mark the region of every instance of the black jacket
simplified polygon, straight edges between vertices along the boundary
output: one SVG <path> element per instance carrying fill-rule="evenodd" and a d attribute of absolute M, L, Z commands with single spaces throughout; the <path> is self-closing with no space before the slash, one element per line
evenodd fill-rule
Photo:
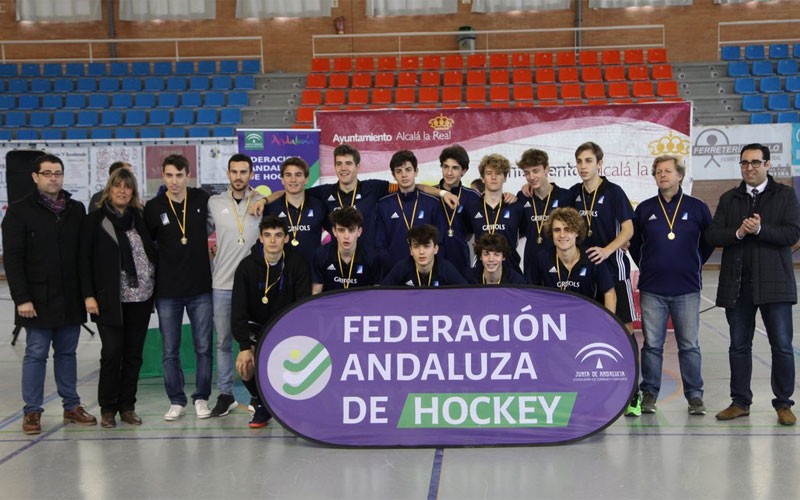
<path fill-rule="evenodd" d="M 79 280 L 79 240 L 82 222 L 85 216 L 85 209 L 82 203 L 71 199 L 69 193 L 64 192 L 67 197 L 66 209 L 60 214 L 56 214 L 45 205 L 38 191 L 35 191 L 9 207 L 2 224 L 5 270 L 12 298 L 16 306 L 32 301 L 38 316 L 34 318 L 22 318 L 15 312 L 15 324 L 26 327 L 45 328 L 57 328 L 68 325 L 76 325 L 85 322 L 86 316 Z"/>
<path fill-rule="evenodd" d="M 121 264 L 119 247 L 114 229 L 104 209 L 97 209 L 88 214 L 84 223 L 81 238 L 80 267 L 82 298 L 93 297 L 97 300 L 100 314 L 91 316 L 96 323 L 112 326 L 122 326 L 122 312 L 120 294 L 120 286 Z M 146 252 L 150 255 L 156 255 L 155 247 L 150 238 L 140 210 L 134 210 L 134 226 L 141 238 Z"/>
<path fill-rule="evenodd" d="M 716 304 L 721 307 L 733 307 L 738 299 L 743 267 L 747 265 L 752 279 L 752 293 L 754 305 L 781 302 L 797 303 L 797 296 L 791 252 L 791 246 L 800 239 L 800 210 L 794 189 L 774 181 L 769 175 L 767 186 L 759 196 L 757 211 L 761 218 L 761 232 L 757 235 L 748 235 L 741 240 L 737 239 L 735 233 L 744 218 L 750 214 L 751 196 L 747 193 L 744 181 L 738 187 L 724 193 L 721 197 L 711 225 L 706 229 L 705 238 L 710 245 L 724 247 L 720 272 Z"/>

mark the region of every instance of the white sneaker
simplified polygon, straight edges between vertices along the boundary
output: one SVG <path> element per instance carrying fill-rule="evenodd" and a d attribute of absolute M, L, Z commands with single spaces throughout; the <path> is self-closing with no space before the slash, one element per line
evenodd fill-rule
<path fill-rule="evenodd" d="M 185 413 L 185 406 L 174 404 L 172 404 L 167 412 L 164 416 L 164 420 L 169 421 L 174 421 L 180 419 Z"/>
<path fill-rule="evenodd" d="M 210 418 L 212 413 L 207 400 L 198 399 L 194 403 L 196 414 L 198 419 L 203 419 Z"/>

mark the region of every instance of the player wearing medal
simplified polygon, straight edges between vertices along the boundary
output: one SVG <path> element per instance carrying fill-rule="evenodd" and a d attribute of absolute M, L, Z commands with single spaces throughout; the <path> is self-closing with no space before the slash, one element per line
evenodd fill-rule
<path fill-rule="evenodd" d="M 258 230 L 259 218 L 249 213 L 253 203 L 261 199 L 261 195 L 249 186 L 253 174 L 251 158 L 244 154 L 235 154 L 229 159 L 227 173 L 230 183 L 229 187 L 225 192 L 212 196 L 208 201 L 209 225 L 212 230 L 216 230 L 216 248 L 212 278 L 212 293 L 214 326 L 217 333 L 217 387 L 219 392 L 216 404 L 211 413 L 212 417 L 226 416 L 238 404 L 233 395 L 233 379 L 234 371 L 231 326 L 231 302 L 234 272 L 240 261 L 249 255 L 251 247 L 258 239 Z"/>
<path fill-rule="evenodd" d="M 437 256 L 439 248 L 437 241 L 441 238 L 437 228 L 428 224 L 412 227 L 408 232 L 408 243 L 411 256 L 401 259 L 382 280 L 380 284 L 384 286 L 405 286 L 429 288 L 450 285 L 466 285 L 467 281 L 453 265 L 445 259 Z"/>
<path fill-rule="evenodd" d="M 255 411 L 249 424 L 250 428 L 260 428 L 267 425 L 271 417 L 259 395 L 255 375 L 255 348 L 265 325 L 291 304 L 298 300 L 311 294 L 311 287 L 308 265 L 298 252 L 284 251 L 284 247 L 291 236 L 285 221 L 274 215 L 266 215 L 259 224 L 259 240 L 262 245 L 255 245 L 250 255 L 242 260 L 235 271 L 232 296 L 232 333 L 240 348 L 236 361 L 236 369 L 249 392 Z"/>
<path fill-rule="evenodd" d="M 654 413 L 661 384 L 664 345 L 667 328 L 667 320 L 671 316 L 678 348 L 678 356 L 684 395 L 688 402 L 689 414 L 703 416 L 706 412 L 703 400 L 703 382 L 701 374 L 701 354 L 698 341 L 699 325 L 700 291 L 702 287 L 702 267 L 713 251 L 712 247 L 705 242 L 704 233 L 711 222 L 711 212 L 703 201 L 685 194 L 681 188 L 681 183 L 685 176 L 685 166 L 679 157 L 664 155 L 654 159 L 652 173 L 658 186 L 658 195 L 641 202 L 635 210 L 634 233 L 629 250 L 640 271 L 639 283 L 644 343 L 641 350 L 642 396 L 641 409 L 643 413 Z"/>
<path fill-rule="evenodd" d="M 265 207 L 265 214 L 274 214 L 288 223 L 289 239 L 288 245 L 301 254 L 310 265 L 313 260 L 314 253 L 320 247 L 322 230 L 326 224 L 327 208 L 321 201 L 307 194 L 306 190 L 309 174 L 309 167 L 306 161 L 298 157 L 290 157 L 283 161 L 280 167 L 281 181 L 284 187 L 284 193 Z"/>
<path fill-rule="evenodd" d="M 564 207 L 552 211 L 543 228 L 544 234 L 554 242 L 554 250 L 538 253 L 532 267 L 532 284 L 578 293 L 594 300 L 601 296 L 600 302 L 613 314 L 616 307 L 616 295 L 611 277 L 606 266 L 595 264 L 578 245 L 586 236 L 586 226 L 579 213 L 573 207 Z"/>
<path fill-rule="evenodd" d="M 442 190 L 448 191 L 457 197 L 459 205 L 455 208 L 451 208 L 441 199 L 442 210 L 445 217 L 446 229 L 442 244 L 445 253 L 448 259 L 457 269 L 465 271 L 471 267 L 470 253 L 467 241 L 471 238 L 472 230 L 470 222 L 464 215 L 464 207 L 469 204 L 477 202 L 480 198 L 480 194 L 476 191 L 462 185 L 462 179 L 469 167 L 470 160 L 467 152 L 461 145 L 455 145 L 443 149 L 439 157 L 442 174 L 442 178 L 437 187 Z"/>
<path fill-rule="evenodd" d="M 440 238 L 445 230 L 444 216 L 439 201 L 434 197 L 417 190 L 416 179 L 418 168 L 417 158 L 412 151 L 402 150 L 393 154 L 389 165 L 400 192 L 385 196 L 378 202 L 376 216 L 376 249 L 383 274 L 387 273 L 395 264 L 406 256 L 408 251 L 408 232 L 411 228 L 424 224 L 430 224 L 437 228 Z"/>
<path fill-rule="evenodd" d="M 169 155 L 162 161 L 162 173 L 166 191 L 147 202 L 144 212 L 145 221 L 151 237 L 157 244 L 156 287 L 156 308 L 159 320 L 159 328 L 163 337 L 163 363 L 165 388 L 171 405 L 164 417 L 169 422 L 183 417 L 187 400 L 184 390 L 184 376 L 180 360 L 182 320 L 185 309 L 190 321 L 196 360 L 196 389 L 192 395 L 198 419 L 212 416 L 207 402 L 210 396 L 213 358 L 212 349 L 212 317 L 211 274 L 208 247 L 207 221 L 209 195 L 201 189 L 188 187 L 190 172 L 188 161 L 183 155 Z"/>
<path fill-rule="evenodd" d="M 468 269 L 466 277 L 471 284 L 490 285 L 526 284 L 525 278 L 519 273 L 504 263 L 511 252 L 505 237 L 499 234 L 484 233 L 475 243 L 475 254 L 478 260 L 476 267 Z"/>
<path fill-rule="evenodd" d="M 318 294 L 324 291 L 353 288 L 374 285 L 378 283 L 380 276 L 378 267 L 367 251 L 357 244 L 362 230 L 363 216 L 359 211 L 352 207 L 347 207 L 330 213 L 329 217 L 335 239 L 318 249 L 315 253 L 312 268 L 312 294 Z"/>
<path fill-rule="evenodd" d="M 552 240 L 545 238 L 543 228 L 550 212 L 556 208 L 572 206 L 572 195 L 568 189 L 562 188 L 549 181 L 549 158 L 547 152 L 536 149 L 529 149 L 524 151 L 517 165 L 523 172 L 527 183 L 517 195 L 519 201 L 522 205 L 523 217 L 521 227 L 521 231 L 526 238 L 523 260 L 523 269 L 526 277 L 530 280 L 530 271 L 536 255 L 541 251 L 549 252 L 553 247 Z M 531 194 L 526 196 L 525 191 Z"/>

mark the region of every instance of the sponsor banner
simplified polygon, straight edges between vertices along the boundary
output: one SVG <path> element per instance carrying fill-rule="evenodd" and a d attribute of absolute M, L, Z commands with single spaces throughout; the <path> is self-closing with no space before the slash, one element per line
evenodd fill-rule
<path fill-rule="evenodd" d="M 122 146 L 110 145 L 108 146 L 97 146 L 90 148 L 89 179 L 91 194 L 101 191 L 105 188 L 108 177 L 108 170 L 111 164 L 119 161 L 129 163 L 133 168 L 138 184 L 140 196 L 143 200 L 147 194 L 144 179 L 143 150 L 143 146 Z"/>
<path fill-rule="evenodd" d="M 437 183 L 441 175 L 438 157 L 442 149 L 453 144 L 462 144 L 470 154 L 471 166 L 464 179 L 466 185 L 479 176 L 477 167 L 484 154 L 499 153 L 510 159 L 513 168 L 504 190 L 514 192 L 525 182 L 523 173 L 514 165 L 525 150 L 531 148 L 543 149 L 548 153 L 552 180 L 564 188 L 579 182 L 574 156 L 575 149 L 582 143 L 590 140 L 599 144 L 604 150 L 602 174 L 623 187 L 632 201 L 637 202 L 655 195 L 657 187 L 650 174 L 653 158 L 663 154 L 676 154 L 687 158 L 690 153 L 691 104 L 687 102 L 631 105 L 547 107 L 543 108 L 411 110 L 322 111 L 315 115 L 320 130 L 321 177 L 323 182 L 335 182 L 332 151 L 338 144 L 347 143 L 359 149 L 362 158 L 360 170 L 363 176 L 390 179 L 389 160 L 395 151 L 405 149 L 413 150 L 419 161 L 418 182 L 430 184 Z M 691 179 L 691 161 L 687 161 L 687 177 Z M 684 182 L 684 189 L 691 193 L 691 185 Z"/>
<path fill-rule="evenodd" d="M 212 193 L 222 192 L 228 188 L 230 182 L 227 176 L 227 167 L 229 158 L 237 153 L 239 148 L 234 144 L 216 144 L 212 145 L 198 145 L 198 158 L 199 184 L 205 189 Z"/>
<path fill-rule="evenodd" d="M 420 289 L 362 289 L 322 294 L 292 307 L 269 326 L 258 347 L 256 367 L 260 392 L 275 418 L 298 435 L 326 444 L 358 447 L 519 445 L 564 443 L 580 439 L 602 430 L 622 414 L 637 384 L 637 361 L 631 339 L 617 319 L 596 303 L 580 296 L 549 289 L 529 287 L 472 287 Z"/>
<path fill-rule="evenodd" d="M 90 191 L 89 174 L 87 167 L 90 163 L 90 149 L 79 147 L 53 147 L 46 152 L 57 156 L 64 162 L 64 170 L 63 189 L 71 193 L 73 199 L 82 202 L 86 207 L 94 191 Z"/>
<path fill-rule="evenodd" d="M 738 164 L 741 149 L 745 144 L 760 143 L 770 148 L 771 165 L 770 174 L 777 178 L 792 177 L 791 156 L 791 124 L 771 124 L 762 125 L 701 126 L 693 128 L 692 141 L 693 176 L 695 180 L 741 180 L 741 171 Z"/>
<path fill-rule="evenodd" d="M 312 186 L 319 179 L 319 161 L 320 157 L 319 142 L 319 130 L 273 129 L 238 129 L 238 151 L 251 157 L 253 161 L 254 176 L 251 182 L 251 186 L 266 196 L 283 188 L 280 177 L 280 165 L 285 159 L 295 156 L 303 158 L 309 164 L 310 170 L 308 186 Z"/>
<path fill-rule="evenodd" d="M 793 176 L 800 176 L 800 124 L 792 124 L 792 136 L 791 145 L 792 151 L 791 156 L 792 160 L 791 160 L 793 171 Z"/>

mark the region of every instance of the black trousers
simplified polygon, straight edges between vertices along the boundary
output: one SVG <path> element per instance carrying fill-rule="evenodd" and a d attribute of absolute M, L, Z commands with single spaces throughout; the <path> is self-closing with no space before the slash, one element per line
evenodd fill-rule
<path fill-rule="evenodd" d="M 102 344 L 98 390 L 98 401 L 102 412 L 126 411 L 135 409 L 139 373 L 143 362 L 142 353 L 150 318 L 153 308 L 153 298 L 144 302 L 122 303 L 122 326 L 113 326 L 97 324 Z"/>

